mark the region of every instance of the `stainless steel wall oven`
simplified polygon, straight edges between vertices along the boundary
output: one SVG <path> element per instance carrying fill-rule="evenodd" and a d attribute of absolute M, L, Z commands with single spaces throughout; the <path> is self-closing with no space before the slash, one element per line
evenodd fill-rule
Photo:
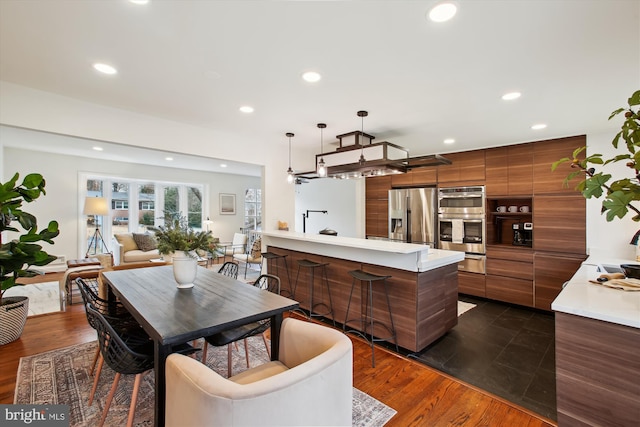
<path fill-rule="evenodd" d="M 440 188 L 438 195 L 438 215 L 439 245 L 441 249 L 461 251 L 465 253 L 465 261 L 459 264 L 459 269 L 479 273 L 485 273 L 486 235 L 485 192 L 484 186 L 470 186 L 468 187 L 460 187 Z"/>

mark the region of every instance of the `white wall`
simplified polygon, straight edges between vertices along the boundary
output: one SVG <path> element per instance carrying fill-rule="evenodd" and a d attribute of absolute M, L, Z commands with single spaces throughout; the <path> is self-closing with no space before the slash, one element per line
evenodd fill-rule
<path fill-rule="evenodd" d="M 79 232 L 82 228 L 79 223 L 82 213 L 81 201 L 78 196 L 82 192 L 78 185 L 78 174 L 89 173 L 128 178 L 194 183 L 205 185 L 208 191 L 205 209 L 213 222 L 212 233 L 222 241 L 231 241 L 234 232 L 238 232 L 244 221 L 244 192 L 246 188 L 259 188 L 262 180 L 256 177 L 195 171 L 118 162 L 24 150 L 5 146 L 2 158 L 3 169 L 6 173 L 2 178 L 3 182 L 9 179 L 15 172 L 19 172 L 21 177 L 33 172 L 42 173 L 47 183 L 46 187 L 47 195 L 28 205 L 26 210 L 38 217 L 41 227 L 53 219 L 59 221 L 61 232 L 54 246 L 44 244 L 45 250 L 57 255 L 65 255 L 67 259 L 76 258 L 85 253 L 79 246 L 80 239 Z M 46 137 L 51 139 L 51 143 L 55 144 L 56 139 L 66 137 L 12 128 L 0 127 L 1 138 L 7 140 L 17 138 Z M 219 192 L 236 194 L 236 215 L 219 215 Z"/>
<path fill-rule="evenodd" d="M 365 238 L 364 227 L 364 190 L 365 178 L 348 180 L 328 179 L 313 179 L 304 184 L 296 185 L 296 210 L 295 231 L 302 232 L 303 228 L 302 214 L 309 210 L 326 210 L 327 214 L 312 212 L 306 221 L 306 232 L 316 234 L 325 227 L 337 231 L 339 236 Z"/>
<path fill-rule="evenodd" d="M 250 140 L 242 135 L 231 134 L 118 109 L 111 108 L 21 86 L 0 80 L 0 124 L 92 139 L 166 150 L 249 163 L 264 166 L 263 181 L 263 229 L 276 229 L 278 220 L 294 224 L 295 206 L 294 187 L 286 183 L 286 172 L 288 165 L 288 141 L 283 134 L 290 129 L 283 129 L 281 133 L 264 136 L 261 140 Z M 296 146 L 292 151 L 292 164 L 296 170 L 308 170 L 313 167 L 315 146 Z"/>
<path fill-rule="evenodd" d="M 622 220 L 617 218 L 610 222 L 606 222 L 606 215 L 601 214 L 602 199 L 587 199 L 587 246 L 589 254 L 606 258 L 618 258 L 635 260 L 635 249 L 630 242 L 636 231 L 640 228 L 640 224 L 631 220 L 633 212 L 628 213 Z M 618 150 L 614 149 L 611 143 L 615 134 L 587 135 L 587 154 L 601 153 L 604 159 L 628 152 L 621 144 Z M 612 180 L 620 179 L 633 176 L 632 169 L 625 166 L 626 160 L 602 167 L 594 165 L 598 171 L 602 171 L 612 175 Z M 635 207 L 640 207 L 637 203 Z"/>

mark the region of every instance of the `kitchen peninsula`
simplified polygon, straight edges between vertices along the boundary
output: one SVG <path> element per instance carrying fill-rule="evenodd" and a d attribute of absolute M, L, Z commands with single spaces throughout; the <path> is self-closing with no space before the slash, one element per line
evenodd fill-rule
<path fill-rule="evenodd" d="M 303 269 L 298 276 L 298 261 L 304 259 L 320 262 L 328 262 L 327 271 L 336 323 L 344 323 L 352 280 L 349 271 L 360 269 L 375 274 L 392 276 L 387 281 L 394 322 L 397 331 L 398 345 L 410 351 L 420 351 L 457 324 L 457 263 L 464 259 L 464 252 L 431 249 L 427 246 L 397 242 L 311 234 L 283 231 L 264 231 L 262 235 L 263 245 L 268 251 L 287 256 L 290 279 L 296 290 L 295 298 L 302 308 L 308 309 L 309 291 L 307 272 Z M 374 290 L 375 319 L 385 321 L 384 313 L 378 314 L 378 309 L 384 306 L 384 293 Z M 358 316 L 363 307 L 361 293 L 354 291 L 351 307 L 350 317 Z M 314 301 L 320 298 L 328 305 L 329 301 L 327 294 L 321 294 L 319 278 L 315 279 Z M 287 288 L 286 275 L 280 271 L 279 275 L 283 282 L 283 287 Z"/>

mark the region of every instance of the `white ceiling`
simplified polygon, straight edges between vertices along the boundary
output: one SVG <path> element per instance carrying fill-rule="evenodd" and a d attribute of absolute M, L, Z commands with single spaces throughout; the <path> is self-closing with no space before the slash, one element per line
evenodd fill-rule
<path fill-rule="evenodd" d="M 284 141 L 284 132 L 295 132 L 295 144 L 320 145 L 318 122 L 326 122 L 325 143 L 334 141 L 336 135 L 360 129 L 381 139 L 408 148 L 412 156 L 472 149 L 581 134 L 613 132 L 618 125 L 607 120 L 612 110 L 625 105 L 627 97 L 640 88 L 640 0 L 458 0 L 458 14 L 448 23 L 435 24 L 424 17 L 435 1 L 268 1 L 154 0 L 142 7 L 123 0 L 0 0 L 0 80 L 112 107 L 237 134 L 256 141 Z M 101 76 L 90 67 L 95 61 L 110 63 L 119 69 L 117 76 Z M 319 71 L 324 78 L 314 85 L 302 81 L 301 74 L 307 70 Z M 522 98 L 507 103 L 500 95 L 514 90 L 522 92 Z M 249 117 L 237 110 L 247 103 L 256 110 Z M 363 125 L 356 112 L 363 109 L 370 112 Z M 530 126 L 545 122 L 548 128 L 534 132 Z M 443 145 L 444 138 L 455 138 L 455 144 Z"/>

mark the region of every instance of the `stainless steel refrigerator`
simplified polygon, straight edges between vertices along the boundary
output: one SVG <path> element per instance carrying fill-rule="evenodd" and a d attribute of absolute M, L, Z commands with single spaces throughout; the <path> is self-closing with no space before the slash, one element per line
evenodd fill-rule
<path fill-rule="evenodd" d="M 436 247 L 437 218 L 437 195 L 436 188 L 418 188 L 389 190 L 389 239 L 410 243 L 427 244 L 432 247 Z"/>

